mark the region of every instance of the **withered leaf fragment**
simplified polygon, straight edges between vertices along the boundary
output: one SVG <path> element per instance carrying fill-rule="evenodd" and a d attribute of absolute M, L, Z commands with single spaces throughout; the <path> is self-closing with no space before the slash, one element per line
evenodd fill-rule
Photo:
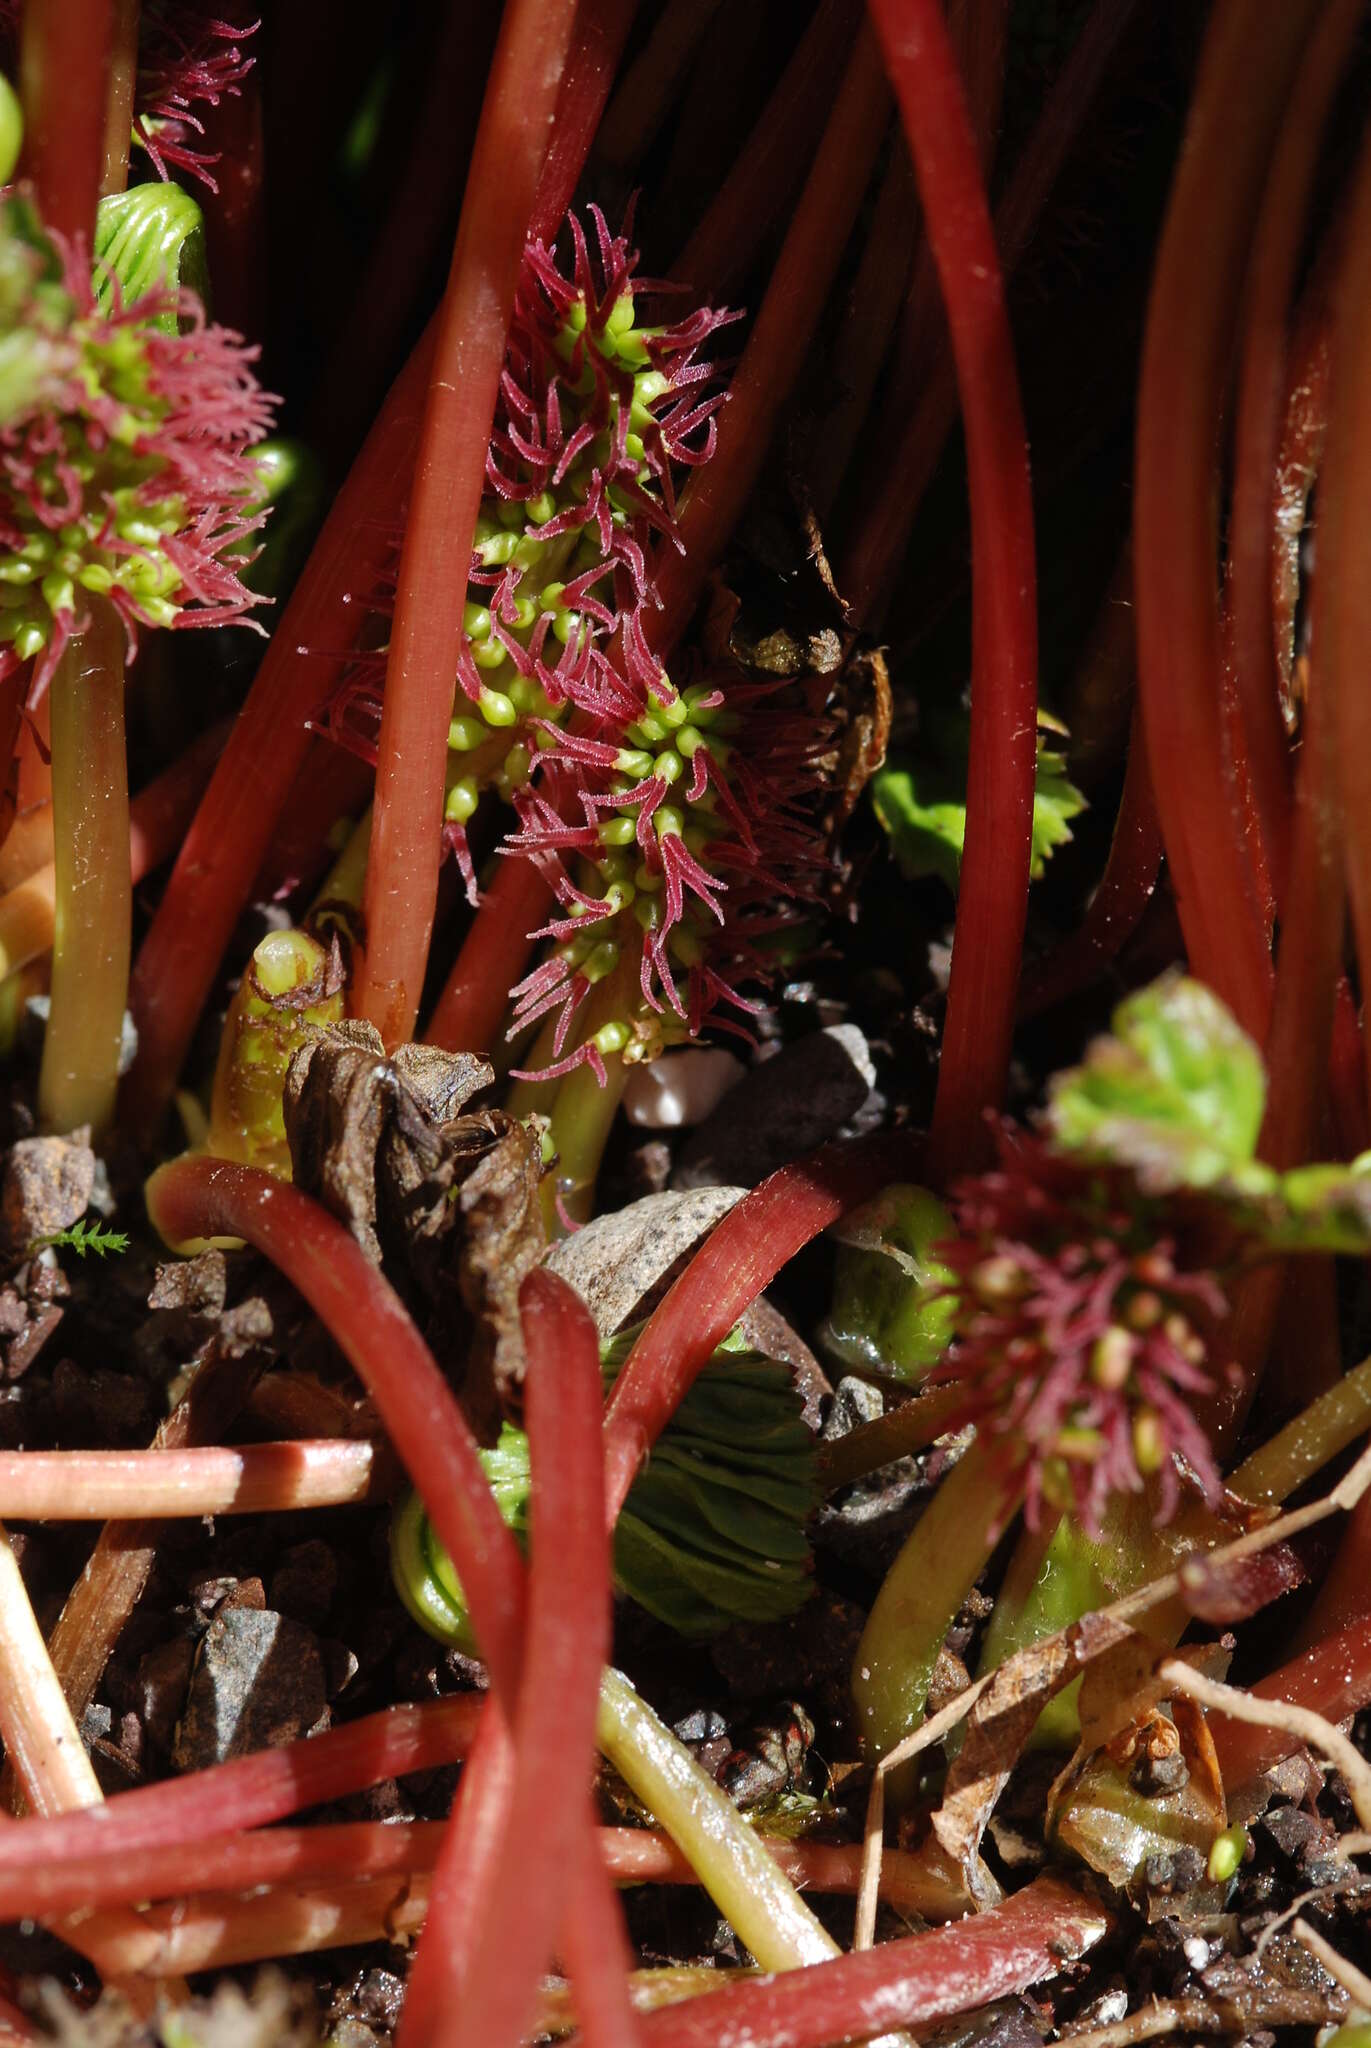
<path fill-rule="evenodd" d="M 350 1021 L 319 1031 L 296 1053 L 288 1071 L 283 1102 L 295 1181 L 345 1223 L 363 1250 L 396 1284 L 458 1391 L 481 1441 L 493 1443 L 503 1411 L 516 1408 L 524 1361 L 516 1306 L 520 1282 L 542 1256 L 544 1240 L 537 1190 L 542 1168 L 537 1135 L 499 1109 L 465 1107 L 494 1077 L 485 1060 L 412 1043 L 388 1057 L 374 1028 Z"/>
<path fill-rule="evenodd" d="M 1126 1624 L 1107 1615 L 1088 1614 L 1069 1629 L 1023 1651 L 1000 1666 L 969 1715 L 965 1739 L 948 1775 L 943 1803 L 932 1819 L 933 1834 L 979 1909 L 997 1903 L 1001 1890 L 978 1853 L 987 1825 L 1012 1770 L 1026 1746 L 1045 1704 L 1092 1663 L 1132 1635 Z"/>

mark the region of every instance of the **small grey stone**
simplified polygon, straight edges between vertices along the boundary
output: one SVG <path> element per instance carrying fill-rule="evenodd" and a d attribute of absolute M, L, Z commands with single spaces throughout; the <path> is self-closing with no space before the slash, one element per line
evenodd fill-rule
<path fill-rule="evenodd" d="M 217 1612 L 206 1633 L 196 1660 L 185 1710 L 175 1741 L 173 1759 L 178 1771 L 189 1771 L 301 1737 L 317 1725 L 327 1709 L 324 1663 L 313 1632 L 273 1610 L 234 1606 Z"/>
<path fill-rule="evenodd" d="M 881 1390 L 856 1377 L 846 1376 L 837 1382 L 831 1407 L 820 1433 L 825 1441 L 833 1441 L 846 1435 L 860 1425 L 879 1418 L 884 1412 L 884 1398 Z"/>
<path fill-rule="evenodd" d="M 856 1026 L 845 1022 L 810 1034 L 753 1067 L 691 1136 L 680 1153 L 672 1186 L 681 1190 L 726 1183 L 753 1187 L 774 1171 L 832 1139 L 864 1109 L 875 1085 L 875 1075 L 865 1038 Z"/>

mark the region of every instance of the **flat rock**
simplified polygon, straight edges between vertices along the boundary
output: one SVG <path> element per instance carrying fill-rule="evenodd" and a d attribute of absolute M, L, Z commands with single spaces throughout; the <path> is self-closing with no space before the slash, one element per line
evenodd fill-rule
<path fill-rule="evenodd" d="M 633 1312 L 741 1197 L 745 1189 L 738 1186 L 712 1186 L 653 1195 L 598 1218 L 549 1249 L 545 1263 L 579 1292 L 591 1311 L 602 1338 L 612 1334 L 632 1318 Z"/>
<path fill-rule="evenodd" d="M 865 1108 L 876 1081 L 865 1037 L 856 1026 L 844 1022 L 810 1034 L 750 1069 L 685 1143 L 678 1158 L 672 1186 L 680 1191 L 719 1184 L 754 1186 L 778 1168 L 806 1154 L 835 1136 Z"/>
<path fill-rule="evenodd" d="M 179 1772 L 193 1770 L 302 1737 L 318 1724 L 326 1710 L 326 1678 L 320 1646 L 311 1630 L 271 1609 L 232 1606 L 216 1613 L 199 1647 L 183 1718 L 176 1734 L 172 1758 Z"/>

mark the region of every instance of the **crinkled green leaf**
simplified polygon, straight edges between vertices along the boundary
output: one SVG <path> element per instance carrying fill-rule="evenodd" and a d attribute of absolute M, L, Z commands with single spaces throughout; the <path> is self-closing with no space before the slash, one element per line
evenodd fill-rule
<path fill-rule="evenodd" d="M 1273 1191 L 1277 1177 L 1253 1159 L 1265 1101 L 1265 1075 L 1259 1051 L 1218 998 L 1198 981 L 1173 973 L 1131 997 L 1115 1011 L 1112 1032 L 1093 1041 L 1082 1064 L 1057 1076 L 1050 1086 L 1047 1124 L 1059 1149 L 1131 1167 L 1145 1188 L 1155 1193 L 1178 1187 L 1215 1188 L 1223 1184 L 1252 1196 Z"/>
<path fill-rule="evenodd" d="M 878 818 L 890 837 L 895 857 L 909 880 L 935 877 L 956 894 L 966 825 L 966 748 L 963 734 L 954 752 L 942 760 L 915 760 L 910 756 L 894 757 L 872 780 L 872 799 Z M 1040 880 L 1051 852 L 1071 838 L 1070 821 L 1085 808 L 1086 800 L 1068 778 L 1065 758 L 1039 734 L 1032 835 L 1031 878 Z"/>
<path fill-rule="evenodd" d="M 777 1620 L 800 1607 L 812 1588 L 806 1522 L 818 1499 L 816 1451 L 788 1368 L 727 1340 L 692 1386 L 632 1488 L 614 1534 L 614 1573 L 621 1590 L 662 1621 L 688 1637 L 707 1636 L 735 1622 Z M 431 1634 L 470 1647 L 464 1599 L 454 1570 L 421 1510 L 411 1503 L 401 1508 L 393 1526 L 392 1555 L 396 1582 L 410 1611 Z M 527 1437 L 507 1423 L 494 1447 L 480 1454 L 503 1518 L 521 1539 L 527 1534 L 530 1479 Z M 637 1333 L 630 1330 L 610 1342 L 602 1360 L 606 1383 L 613 1384 Z"/>
<path fill-rule="evenodd" d="M 126 305 L 152 292 L 175 293 L 184 287 L 194 290 L 204 301 L 207 289 L 203 218 L 196 200 L 174 183 L 157 179 L 102 198 L 97 211 L 94 250 L 93 282 L 97 303 L 106 311 L 112 306 L 116 289 Z M 178 321 L 172 306 L 158 324 L 175 333 Z"/>

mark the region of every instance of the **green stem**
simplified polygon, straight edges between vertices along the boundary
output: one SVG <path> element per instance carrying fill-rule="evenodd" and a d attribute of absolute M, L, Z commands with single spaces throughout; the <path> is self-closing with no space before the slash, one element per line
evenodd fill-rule
<path fill-rule="evenodd" d="M 56 899 L 50 1012 L 39 1081 L 39 1113 L 44 1129 L 64 1133 L 88 1124 L 99 1137 L 113 1120 L 130 961 L 132 892 L 129 851 L 129 806 L 124 728 L 124 627 L 111 606 L 90 597 L 88 628 L 69 644 L 55 670 L 50 689 Z"/>
<path fill-rule="evenodd" d="M 959 1607 L 987 1564 L 997 1536 L 1017 1507 L 1018 1492 L 1007 1493 L 979 1443 L 973 1443 L 938 1488 L 890 1569 L 871 1610 L 854 1659 L 852 1688 L 859 1730 L 866 1753 L 874 1760 L 884 1756 L 923 1722 L 934 1663 Z"/>
<path fill-rule="evenodd" d="M 115 0 L 111 12 L 111 46 L 100 192 L 102 197 L 124 191 L 128 180 L 138 61 L 139 0 Z"/>
<path fill-rule="evenodd" d="M 543 1197 L 550 1228 L 561 1234 L 560 1219 L 556 1218 L 556 1196 L 560 1196 L 562 1209 L 574 1222 L 585 1222 L 591 1213 L 600 1163 L 630 1072 L 622 1059 L 612 1055 L 605 1062 L 606 1079 L 602 1086 L 588 1064 L 577 1068 L 565 1077 L 557 1091 L 551 1114 L 551 1137 L 557 1157 L 555 1172 L 543 1184 Z"/>
<path fill-rule="evenodd" d="M 342 849 L 316 893 L 311 906 L 311 913 L 325 907 L 345 905 L 355 910 L 360 909 L 371 838 L 373 810 L 369 805 L 351 830 Z"/>
<path fill-rule="evenodd" d="M 598 1747 L 685 1855 L 713 1901 L 763 1969 L 799 1968 L 839 1954 L 838 1945 L 817 1920 L 735 1805 L 619 1672 L 609 1667 L 602 1677 L 596 1735 Z"/>
<path fill-rule="evenodd" d="M 1227 1483 L 1231 1490 L 1252 1503 L 1282 1503 L 1313 1475 L 1371 1426 L 1371 1360 L 1366 1360 L 1310 1404 L 1271 1440 L 1249 1456 L 1232 1474 Z"/>

